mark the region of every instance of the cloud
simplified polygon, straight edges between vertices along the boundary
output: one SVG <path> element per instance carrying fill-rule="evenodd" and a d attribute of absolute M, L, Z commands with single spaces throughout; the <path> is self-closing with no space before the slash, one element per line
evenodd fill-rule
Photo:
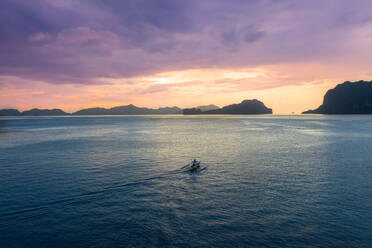
<path fill-rule="evenodd" d="M 119 43 L 119 37 L 114 33 L 110 31 L 95 31 L 88 27 L 79 27 L 71 29 L 63 30 L 57 34 L 57 42 L 60 42 L 65 45 L 84 45 L 104 43 L 107 44 L 115 44 Z"/>
<path fill-rule="evenodd" d="M 372 24 L 371 2 L 366 0 L 352 2 L 345 0 L 314 1 L 276 0 L 234 0 L 230 1 L 216 0 L 207 1 L 141 0 L 116 1 L 94 0 L 90 1 L 26 0 L 2 0 L 0 4 L 0 22 L 7 24 L 0 27 L 0 75 L 13 76 L 55 84 L 98 84 L 105 83 L 98 78 L 131 78 L 174 70 L 184 70 L 204 68 L 213 68 L 217 69 L 268 66 L 275 64 L 291 64 L 309 62 L 321 64 L 344 64 L 351 60 L 363 67 L 372 62 L 371 58 L 365 56 L 372 48 L 370 32 Z"/>
<path fill-rule="evenodd" d="M 41 32 L 34 34 L 29 37 L 29 40 L 32 42 L 42 42 L 47 41 L 47 42 L 52 40 L 53 39 L 52 35 L 51 35 L 47 33 L 44 33 Z"/>

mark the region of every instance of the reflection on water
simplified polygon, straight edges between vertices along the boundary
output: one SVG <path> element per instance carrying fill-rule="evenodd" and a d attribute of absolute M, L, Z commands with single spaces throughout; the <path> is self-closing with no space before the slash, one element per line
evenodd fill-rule
<path fill-rule="evenodd" d="M 181 116 L 117 117 L 0 118 L 0 247 L 248 247 L 369 247 L 372 243 L 372 196 L 370 192 L 372 184 L 372 116 Z M 193 158 L 199 159 L 208 169 L 198 173 L 190 173 L 181 168 Z"/>
<path fill-rule="evenodd" d="M 0 136 L 2 133 L 6 133 L 8 131 L 7 128 L 6 124 L 6 120 L 0 119 Z"/>

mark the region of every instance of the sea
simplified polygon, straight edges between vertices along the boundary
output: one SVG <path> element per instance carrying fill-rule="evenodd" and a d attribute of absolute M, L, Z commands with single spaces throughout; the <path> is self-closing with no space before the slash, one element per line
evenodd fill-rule
<path fill-rule="evenodd" d="M 334 116 L 312 115 L 286 116 L 274 115 L 230 116 L 226 115 L 202 116 L 165 115 L 161 116 L 80 116 L 58 117 L 1 117 L 0 122 L 0 248 L 83 247 L 367 247 L 372 247 L 372 115 Z M 193 173 L 184 167 L 194 159 L 201 161 L 201 168 Z"/>

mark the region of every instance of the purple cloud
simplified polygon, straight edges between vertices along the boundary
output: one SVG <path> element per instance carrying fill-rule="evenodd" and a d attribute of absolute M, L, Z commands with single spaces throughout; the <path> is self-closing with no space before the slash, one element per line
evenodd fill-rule
<path fill-rule="evenodd" d="M 197 68 L 229 68 L 281 63 L 294 63 L 308 61 L 323 63 L 333 59 L 338 60 L 343 53 L 353 53 L 353 49 L 370 51 L 371 46 L 356 47 L 355 40 L 367 39 L 366 34 L 356 32 L 363 28 L 367 29 L 372 26 L 371 2 L 366 0 L 355 2 L 345 0 L 315 1 L 279 0 L 234 0 L 230 1 L 216 0 L 207 1 L 141 0 L 114 1 L 94 0 L 90 1 L 24 0 L 1 0 L 0 8 L 0 75 L 12 76 L 44 81 L 54 84 L 65 83 L 90 84 L 103 82 L 94 79 L 109 77 L 116 78 L 143 75 L 164 71 Z"/>

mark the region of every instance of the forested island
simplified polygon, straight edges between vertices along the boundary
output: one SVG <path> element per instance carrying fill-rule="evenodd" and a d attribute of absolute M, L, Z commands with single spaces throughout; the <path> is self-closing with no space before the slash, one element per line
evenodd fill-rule
<path fill-rule="evenodd" d="M 303 114 L 372 114 L 372 81 L 363 81 L 351 82 L 347 81 L 337 85 L 335 88 L 328 90 L 324 97 L 323 104 L 316 109 L 303 112 Z"/>

